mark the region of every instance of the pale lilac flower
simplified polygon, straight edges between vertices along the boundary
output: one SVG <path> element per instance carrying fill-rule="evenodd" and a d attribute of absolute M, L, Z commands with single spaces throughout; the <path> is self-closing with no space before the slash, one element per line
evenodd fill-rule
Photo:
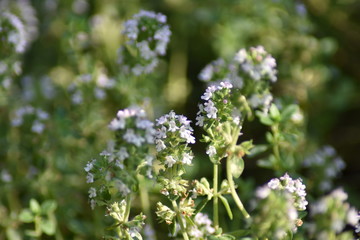
<path fill-rule="evenodd" d="M 95 161 L 97 160 L 93 159 L 92 161 L 89 161 L 84 169 L 87 173 L 88 172 L 93 169 Z"/>
<path fill-rule="evenodd" d="M 36 133 L 40 134 L 44 131 L 45 127 L 45 125 L 39 121 L 37 120 L 35 120 L 31 128 L 32 131 Z"/>
<path fill-rule="evenodd" d="M 129 155 L 125 147 L 120 147 L 119 152 L 118 150 L 117 155 L 120 161 L 122 161 L 128 158 L 129 156 Z"/>
<path fill-rule="evenodd" d="M 89 183 L 93 183 L 94 181 L 94 177 L 92 173 L 88 172 L 87 176 L 86 177 L 87 181 L 85 182 Z"/>

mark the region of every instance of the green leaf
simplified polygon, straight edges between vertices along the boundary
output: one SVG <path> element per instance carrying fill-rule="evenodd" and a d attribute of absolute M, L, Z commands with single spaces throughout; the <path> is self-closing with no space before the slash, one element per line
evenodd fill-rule
<path fill-rule="evenodd" d="M 34 237 L 36 238 L 40 236 L 41 232 L 37 232 L 33 230 L 26 230 L 25 233 L 27 236 Z"/>
<path fill-rule="evenodd" d="M 223 204 L 226 210 L 228 215 L 231 220 L 233 219 L 233 215 L 230 207 L 228 202 L 226 198 L 220 195 L 219 196 L 219 197 Z"/>
<path fill-rule="evenodd" d="M 38 214 L 41 212 L 41 208 L 39 203 L 36 201 L 38 200 L 32 199 L 30 201 L 30 208 L 33 213 Z"/>
<path fill-rule="evenodd" d="M 254 157 L 264 152 L 268 149 L 268 145 L 264 144 L 260 144 L 262 145 L 256 145 L 251 149 L 249 154 L 247 155 L 250 157 Z"/>
<path fill-rule="evenodd" d="M 195 226 L 196 225 L 192 219 L 188 216 L 185 216 L 185 217 L 187 224 L 187 225 L 191 226 Z"/>
<path fill-rule="evenodd" d="M 8 228 L 10 227 L 6 228 L 6 235 L 7 239 L 16 240 L 21 240 L 23 239 L 19 232 L 16 230 L 12 228 Z"/>
<path fill-rule="evenodd" d="M 46 200 L 46 201 L 42 203 L 41 207 L 41 211 L 44 215 L 45 214 L 49 213 L 54 212 L 57 207 L 57 203 L 53 200 Z"/>
<path fill-rule="evenodd" d="M 244 162 L 242 158 L 233 155 L 229 160 L 232 162 L 230 162 L 231 166 L 231 173 L 234 178 L 239 178 L 242 173 L 244 169 Z"/>
<path fill-rule="evenodd" d="M 43 232 L 48 235 L 54 235 L 55 233 L 56 228 L 56 224 L 53 220 L 47 219 L 42 219 L 41 224 L 40 226 Z"/>
<path fill-rule="evenodd" d="M 261 123 L 265 125 L 270 126 L 274 124 L 274 123 L 271 118 L 267 115 L 259 111 L 257 111 L 257 116 L 258 116 Z"/>
<path fill-rule="evenodd" d="M 298 105 L 293 104 L 288 106 L 282 111 L 281 116 L 281 121 L 287 121 L 291 118 L 294 113 L 298 111 L 299 108 Z"/>
<path fill-rule="evenodd" d="M 305 217 L 308 213 L 306 211 L 302 211 L 298 213 L 298 218 L 301 219 Z"/>
<path fill-rule="evenodd" d="M 288 230 L 287 233 L 289 236 L 289 238 L 287 239 L 292 240 L 293 238 L 293 232 L 290 230 Z"/>
<path fill-rule="evenodd" d="M 28 209 L 24 209 L 24 211 L 23 209 L 19 215 L 19 220 L 26 223 L 29 223 L 34 221 L 34 216 L 32 212 Z"/>
<path fill-rule="evenodd" d="M 273 143 L 274 139 L 272 134 L 270 132 L 266 132 L 266 138 L 269 143 Z"/>
<path fill-rule="evenodd" d="M 248 141 L 245 141 L 241 143 L 241 146 L 243 150 L 246 154 L 249 154 L 249 152 L 253 147 L 254 145 L 252 144 L 252 140 Z"/>
<path fill-rule="evenodd" d="M 171 235 L 171 236 L 175 236 L 176 232 L 176 222 L 174 219 L 173 224 L 172 222 L 169 226 L 169 231 Z"/>
<path fill-rule="evenodd" d="M 226 233 L 230 235 L 231 235 L 237 238 L 243 237 L 247 236 L 251 234 L 251 230 L 238 230 L 236 231 Z"/>
<path fill-rule="evenodd" d="M 273 165 L 269 160 L 265 159 L 260 159 L 257 161 L 257 165 L 260 167 L 271 169 L 272 169 Z"/>
<path fill-rule="evenodd" d="M 277 121 L 281 120 L 281 116 L 279 111 L 276 105 L 274 104 L 273 103 L 270 107 L 270 111 L 269 111 L 271 118 L 277 122 Z"/>
<path fill-rule="evenodd" d="M 203 209 L 206 205 L 210 199 L 206 198 L 204 199 L 196 206 L 196 211 L 195 209 L 194 215 L 195 215 Z"/>

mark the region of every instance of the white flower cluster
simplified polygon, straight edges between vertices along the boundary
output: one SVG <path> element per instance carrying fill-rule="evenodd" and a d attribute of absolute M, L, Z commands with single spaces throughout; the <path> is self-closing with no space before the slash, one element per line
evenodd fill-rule
<path fill-rule="evenodd" d="M 116 141 L 109 141 L 107 149 L 100 153 L 101 158 L 98 160 L 94 159 L 88 162 L 84 169 L 87 174 L 86 178 L 88 183 L 93 183 L 95 180 L 100 182 L 98 189 L 92 187 L 89 191 L 89 197 L 91 206 L 95 206 L 96 201 L 95 197 L 102 194 L 96 194 L 96 191 L 105 191 L 116 192 L 122 196 L 127 196 L 131 191 L 133 184 L 137 184 L 133 180 L 135 175 L 140 173 L 149 178 L 153 178 L 153 162 L 154 158 L 150 153 L 150 147 L 154 142 L 155 131 L 153 127 L 154 124 L 146 118 L 146 114 L 144 110 L 136 106 L 121 110 L 119 110 L 116 117 L 110 122 L 109 128 L 116 133 Z"/>
<path fill-rule="evenodd" d="M 298 227 L 301 226 L 301 219 L 299 219 L 298 210 L 294 203 L 294 198 L 292 193 L 282 188 L 278 179 L 256 189 L 256 193 L 257 201 L 252 202 L 256 204 L 256 208 L 252 216 L 253 219 L 254 233 L 258 238 L 277 239 L 288 239 L 289 235 L 289 232 L 296 232 Z"/>
<path fill-rule="evenodd" d="M 189 236 L 192 237 L 190 238 L 195 240 L 202 239 L 206 239 L 206 236 L 213 234 L 215 231 L 215 229 L 210 225 L 212 225 L 212 221 L 209 219 L 208 215 L 201 213 L 197 213 L 194 219 L 195 226 L 192 227 L 189 231 Z"/>
<path fill-rule="evenodd" d="M 267 185 L 271 190 L 284 190 L 288 192 L 292 195 L 296 209 L 300 211 L 304 211 L 305 210 L 307 205 L 308 205 L 308 201 L 305 200 L 306 193 L 305 189 L 306 187 L 302 182 L 301 178 L 294 180 L 287 174 L 284 175 L 278 179 L 278 178 L 271 179 Z"/>
<path fill-rule="evenodd" d="M 359 236 L 360 234 L 360 212 L 359 210 L 357 217 L 357 224 L 355 226 L 355 231 Z"/>
<path fill-rule="evenodd" d="M 166 16 L 160 13 L 156 13 L 151 11 L 147 11 L 141 10 L 139 13 L 134 15 L 133 18 L 124 23 L 124 29 L 122 32 L 130 40 L 125 44 L 138 50 L 138 62 L 133 66 L 126 65 L 127 63 L 126 55 L 129 54 L 126 47 L 121 47 L 119 50 L 119 62 L 122 66 L 124 72 L 130 72 L 135 75 L 147 74 L 152 72 L 154 68 L 158 65 L 158 56 L 162 56 L 166 54 L 166 49 L 170 38 L 171 32 L 168 25 L 166 23 Z"/>
<path fill-rule="evenodd" d="M 2 33 L 7 35 L 6 38 L 1 38 L 2 42 L 5 41 L 10 45 L 11 45 L 14 50 L 14 52 L 19 53 L 24 53 L 26 49 L 28 42 L 26 35 L 27 35 L 26 32 L 25 27 L 23 23 L 16 15 L 9 12 L 2 12 L 0 16 L 1 31 Z"/>
<path fill-rule="evenodd" d="M 211 62 L 211 63 L 205 66 L 205 67 L 200 73 L 198 77 L 199 77 L 199 79 L 205 82 L 212 81 L 210 80 L 220 81 L 222 80 L 222 76 L 220 75 L 219 77 L 218 75 L 227 70 L 225 61 L 224 60 L 220 58 Z"/>
<path fill-rule="evenodd" d="M 180 115 L 176 115 L 174 111 L 171 111 L 170 113 L 163 116 L 156 120 L 157 124 L 156 125 L 157 127 L 155 135 L 156 150 L 158 151 L 160 156 L 164 157 L 164 164 L 169 168 L 178 163 L 186 165 L 191 165 L 193 157 L 190 149 L 186 147 L 187 144 L 191 143 L 191 144 L 195 143 L 195 139 L 193 135 L 193 130 L 190 125 L 190 121 L 184 116 Z M 174 153 L 173 147 L 185 143 L 185 146 L 180 152 Z"/>
<path fill-rule="evenodd" d="M 322 198 L 316 202 L 310 205 L 311 212 L 310 210 L 311 215 L 315 220 L 316 224 L 310 225 L 309 230 L 314 234 L 318 234 L 324 231 L 333 231 L 337 233 L 341 233 L 344 229 L 347 223 L 348 224 L 354 227 L 359 224 L 359 218 L 358 211 L 348 203 L 346 201 L 348 197 L 347 193 L 342 190 L 344 189 L 338 188 L 333 191 L 328 195 Z"/>
<path fill-rule="evenodd" d="M 345 167 L 345 162 L 337 155 L 336 151 L 333 147 L 329 146 L 324 146 L 312 155 L 308 157 L 304 160 L 303 165 L 308 168 L 315 170 L 316 177 L 319 181 L 318 185 L 319 189 L 323 191 L 327 191 L 331 189 L 332 185 L 332 179 L 338 176 Z"/>
<path fill-rule="evenodd" d="M 83 95 L 84 95 L 82 89 L 84 88 L 85 91 L 88 92 L 89 87 L 92 88 L 94 97 L 99 100 L 103 100 L 106 96 L 106 89 L 112 89 L 115 85 L 115 81 L 113 78 L 109 78 L 107 74 L 101 71 L 97 74 L 85 74 L 79 75 L 73 83 L 69 85 L 68 90 L 71 95 L 71 100 L 73 104 L 78 105 L 84 102 Z"/>
<path fill-rule="evenodd" d="M 251 107 L 255 109 L 256 108 L 262 108 L 262 112 L 266 114 L 267 114 L 270 108 L 271 104 L 273 100 L 273 97 L 271 93 L 267 93 L 263 94 L 252 94 L 249 99 L 248 101 Z"/>
<path fill-rule="evenodd" d="M 18 75 L 22 72 L 21 63 L 18 59 L 26 50 L 37 35 L 37 19 L 33 8 L 28 1 L 18 0 L 2 0 L 0 3 L 0 45 L 1 45 L 0 52 L 0 79 L 3 78 L 3 82 L 2 84 L 6 89 L 12 80 L 12 75 Z"/>
<path fill-rule="evenodd" d="M 258 47 L 253 47 L 247 52 L 246 49 L 242 49 L 237 52 L 234 58 L 234 61 L 240 64 L 242 70 L 252 78 L 256 81 L 258 81 L 263 78 L 269 79 L 270 81 L 275 82 L 277 79 L 276 75 L 277 73 L 276 66 L 276 62 L 274 58 L 266 52 L 263 46 L 256 46 Z"/>
<path fill-rule="evenodd" d="M 301 178 L 294 180 L 287 174 L 283 175 L 285 176 L 280 177 L 280 179 L 272 179 L 268 184 L 269 188 L 274 189 L 272 190 L 281 189 L 279 190 L 284 189 L 290 193 L 291 193 L 295 201 L 295 207 L 300 211 L 301 211 L 305 210 L 308 203 L 305 198 L 306 194 L 306 190 L 305 192 L 306 187 L 302 182 Z"/>
<path fill-rule="evenodd" d="M 123 110 L 118 110 L 117 117 L 113 119 L 109 125 L 109 128 L 114 131 L 119 131 L 117 130 L 123 131 L 123 140 L 129 144 L 132 144 L 138 147 L 145 143 L 151 144 L 154 143 L 154 135 L 155 131 L 153 127 L 154 123 L 146 119 L 146 114 L 144 110 L 138 107 L 133 107 Z"/>
<path fill-rule="evenodd" d="M 225 60 L 221 59 L 216 60 L 207 65 L 199 74 L 199 79 L 206 82 L 214 81 L 217 82 L 223 81 L 227 81 L 231 83 L 237 88 L 242 89 L 245 83 L 243 79 L 249 78 L 255 81 L 259 81 L 262 79 L 269 80 L 274 83 L 277 79 L 276 61 L 272 56 L 268 54 L 262 46 L 252 47 L 248 52 L 245 48 L 238 51 L 230 62 L 226 62 Z"/>
<path fill-rule="evenodd" d="M 219 108 L 220 106 L 224 106 L 229 103 L 229 100 L 220 96 L 218 96 L 218 93 L 222 94 L 226 96 L 230 91 L 229 90 L 233 87 L 231 83 L 227 82 L 220 82 L 220 84 L 218 85 L 212 85 L 207 88 L 205 92 L 201 97 L 201 99 L 205 100 L 204 104 L 199 104 L 199 110 L 197 114 L 196 121 L 197 119 L 196 125 L 202 127 L 207 121 L 217 119 L 218 115 Z M 239 121 L 239 117 L 235 117 L 233 121 Z"/>
<path fill-rule="evenodd" d="M 11 182 L 13 178 L 9 171 L 8 170 L 3 168 L 0 173 L 0 179 L 2 182 L 7 183 Z"/>
<path fill-rule="evenodd" d="M 18 127 L 24 124 L 24 118 L 28 118 L 32 121 L 32 125 L 31 130 L 32 132 L 40 134 L 44 131 L 45 127 L 45 121 L 49 119 L 49 114 L 41 109 L 39 108 L 35 108 L 29 105 L 23 107 L 21 107 L 15 110 L 14 112 L 14 116 L 11 121 L 11 125 L 15 127 Z"/>

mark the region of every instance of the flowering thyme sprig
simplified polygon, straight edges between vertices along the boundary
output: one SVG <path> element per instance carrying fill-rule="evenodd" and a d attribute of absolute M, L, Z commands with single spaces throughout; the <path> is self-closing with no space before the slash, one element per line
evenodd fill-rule
<path fill-rule="evenodd" d="M 185 117 L 181 115 L 177 115 L 172 110 L 170 113 L 163 116 L 156 120 L 156 128 L 157 127 L 155 140 L 157 152 L 157 158 L 162 168 L 159 173 L 157 180 L 161 187 L 161 193 L 167 196 L 172 204 L 172 210 L 168 207 L 160 203 L 157 204 L 158 208 L 156 212 L 160 219 L 168 224 L 170 224 L 175 228 L 177 222 L 180 226 L 181 232 L 184 239 L 188 240 L 189 238 L 184 220 L 186 219 L 190 220 L 195 210 L 194 200 L 189 197 L 188 181 L 182 178 L 182 176 L 185 172 L 184 166 L 188 165 L 192 165 L 193 153 L 187 145 L 195 143 L 195 139 L 193 136 L 193 130 L 190 125 L 190 121 Z"/>
<path fill-rule="evenodd" d="M 188 182 L 182 179 L 181 177 L 185 171 L 184 166 L 192 164 L 193 154 L 188 145 L 195 143 L 195 139 L 192 134 L 193 130 L 190 125 L 190 121 L 185 117 L 181 115 L 176 115 L 172 110 L 170 113 L 163 116 L 156 120 L 156 128 L 155 140 L 157 152 L 157 158 L 163 168 L 159 174 L 158 180 L 163 187 L 161 192 L 166 195 L 170 194 L 174 197 L 185 196 L 187 190 Z"/>
<path fill-rule="evenodd" d="M 236 128 L 240 123 L 240 113 L 236 111 L 235 107 L 232 100 L 231 89 L 233 88 L 232 84 L 226 82 L 222 82 L 218 85 L 213 85 L 209 86 L 201 97 L 204 101 L 204 103 L 199 105 L 199 110 L 196 119 L 197 120 L 196 125 L 204 128 L 208 135 L 204 139 L 205 142 L 211 142 L 206 152 L 214 163 L 219 163 L 220 159 L 227 156 L 226 150 L 227 146 L 232 143 L 233 139 L 232 138 L 231 128 Z"/>
<path fill-rule="evenodd" d="M 49 118 L 49 114 L 40 108 L 36 108 L 30 105 L 26 105 L 15 110 L 11 121 L 11 125 L 14 127 L 19 127 L 23 125 L 25 125 L 29 122 L 32 122 L 31 127 L 31 131 L 35 133 L 40 134 L 45 130 L 46 126 L 46 122 Z"/>
<path fill-rule="evenodd" d="M 115 142 L 110 142 L 107 149 L 100 153 L 100 159 L 94 159 L 86 165 L 85 170 L 87 173 L 87 182 L 90 183 L 96 182 L 89 193 L 90 200 L 93 208 L 95 203 L 102 204 L 109 202 L 111 198 L 118 199 L 123 199 L 131 192 L 137 191 L 138 187 L 138 183 L 137 174 L 139 173 L 149 178 L 153 178 L 152 162 L 154 157 L 149 153 L 154 142 L 153 139 L 155 131 L 152 122 L 147 120 L 145 111 L 137 107 L 130 108 L 118 111 L 117 117 L 112 120 L 108 127 L 115 133 Z"/>
<path fill-rule="evenodd" d="M 21 57 L 28 48 L 31 43 L 37 36 L 37 19 L 35 15 L 35 11 L 31 5 L 31 4 L 26 1 L 9 1 L 5 0 L 0 2 L 0 9 L 3 9 L 0 13 L 0 43 L 1 47 L 0 52 L 0 87 L 9 88 L 12 82 L 12 78 L 21 74 L 22 70 L 21 63 Z"/>
<path fill-rule="evenodd" d="M 270 83 L 274 83 L 277 79 L 276 60 L 269 54 L 265 50 L 261 45 L 257 47 L 252 47 L 248 50 L 244 49 L 239 50 L 232 59 L 228 60 L 219 59 L 212 62 L 203 69 L 199 75 L 199 79 L 206 82 L 227 82 L 231 83 L 241 96 L 243 104 L 246 102 L 246 104 L 254 109 L 260 108 L 267 112 L 273 98 L 269 90 Z M 248 117 L 252 117 L 251 113 Z"/>
<path fill-rule="evenodd" d="M 294 201 L 294 205 L 298 211 L 303 211 L 305 210 L 308 203 L 305 198 L 306 194 L 305 190 L 306 186 L 303 184 L 301 179 L 298 179 L 294 180 L 287 174 L 285 174 L 285 175 L 279 178 L 277 178 L 271 179 L 267 185 L 270 189 L 275 190 L 284 190 L 290 193 Z"/>
<path fill-rule="evenodd" d="M 144 220 L 146 219 L 146 216 L 141 213 L 133 218 L 132 220 L 127 219 L 129 218 L 130 208 L 125 200 L 120 201 L 122 202 L 115 202 L 110 205 L 107 209 L 107 215 L 112 217 L 115 223 L 109 228 L 115 230 L 117 235 L 120 239 L 132 240 L 135 239 L 142 240 L 142 237 L 140 233 L 141 230 L 145 224 Z M 113 239 L 113 237 L 105 237 L 105 239 Z"/>
<path fill-rule="evenodd" d="M 233 85 L 228 82 L 221 82 L 217 85 L 213 85 L 209 86 L 201 97 L 205 102 L 199 105 L 199 111 L 197 114 L 197 125 L 202 126 L 206 133 L 203 137 L 203 140 L 210 143 L 206 151 L 214 166 L 213 181 L 214 221 L 215 228 L 218 229 L 218 198 L 220 198 L 226 207 L 225 200 L 218 191 L 218 166 L 223 158 L 227 157 L 227 180 L 231 194 L 237 205 L 246 218 L 250 216 L 244 208 L 236 192 L 233 177 L 238 178 L 241 174 L 244 168 L 243 157 L 249 150 L 252 146 L 251 142 L 247 141 L 237 145 L 238 138 L 241 133 L 242 117 L 242 111 L 246 105 L 246 100 L 242 102 L 239 101 L 239 95 L 233 93 Z M 231 210 L 228 210 L 229 217 L 232 218 Z"/>
<path fill-rule="evenodd" d="M 310 187 L 317 191 L 322 192 L 329 191 L 332 187 L 333 181 L 341 172 L 345 167 L 345 162 L 337 155 L 336 151 L 333 147 L 329 146 L 324 146 L 316 151 L 316 152 L 307 157 L 303 162 L 303 166 L 308 170 L 309 174 L 309 178 L 312 179 Z"/>
<path fill-rule="evenodd" d="M 256 192 L 257 201 L 256 204 L 257 206 L 253 214 L 252 223 L 252 227 L 253 235 L 260 238 L 277 239 L 288 239 L 293 233 L 297 231 L 297 227 L 302 226 L 302 221 L 298 212 L 305 210 L 308 203 L 305 198 L 306 194 L 305 189 L 306 188 L 301 179 L 294 180 L 287 174 L 279 178 L 275 178 L 270 180 L 267 185 L 258 188 Z"/>
<path fill-rule="evenodd" d="M 169 41 L 171 33 L 169 27 L 166 23 L 166 16 L 160 13 L 156 13 L 151 11 L 146 11 L 142 10 L 133 16 L 134 17 L 124 23 L 124 28 L 122 32 L 129 40 L 119 50 L 119 62 L 123 71 L 129 73 L 131 73 L 137 76 L 150 73 L 157 66 L 159 61 L 158 57 L 165 55 L 167 45 Z"/>
<path fill-rule="evenodd" d="M 359 224 L 359 218 L 358 211 L 347 202 L 348 195 L 343 189 L 339 188 L 334 190 L 329 194 L 323 197 L 314 203 L 310 204 L 310 215 L 312 219 L 312 223 L 308 224 L 308 229 L 310 236 L 316 239 L 354 239 L 352 231 L 347 231 L 346 224 L 355 227 Z"/>

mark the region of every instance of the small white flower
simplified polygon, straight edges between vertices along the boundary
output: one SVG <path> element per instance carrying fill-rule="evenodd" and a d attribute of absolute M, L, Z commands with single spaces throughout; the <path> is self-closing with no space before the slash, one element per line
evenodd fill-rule
<path fill-rule="evenodd" d="M 2 170 L 0 176 L 1 174 L 1 180 L 4 182 L 11 182 L 12 180 L 12 175 L 5 169 Z"/>
<path fill-rule="evenodd" d="M 89 194 L 89 198 L 95 198 L 97 196 L 96 191 L 96 189 L 92 187 L 91 187 L 88 192 Z"/>
<path fill-rule="evenodd" d="M 93 183 L 94 181 L 94 177 L 92 173 L 88 172 L 87 177 L 86 175 L 87 181 L 85 182 L 89 183 Z"/>
<path fill-rule="evenodd" d="M 87 173 L 88 172 L 92 169 L 93 169 L 93 164 L 94 164 L 96 160 L 94 159 L 91 161 L 89 161 L 84 169 Z"/>
<path fill-rule="evenodd" d="M 32 131 L 39 134 L 43 132 L 45 128 L 45 125 L 39 121 L 37 120 L 35 121 L 34 122 L 31 129 Z"/>
<path fill-rule="evenodd" d="M 183 156 L 182 163 L 187 165 L 191 165 L 193 157 L 193 156 L 188 153 L 184 153 Z"/>
<path fill-rule="evenodd" d="M 279 179 L 275 178 L 277 179 L 271 179 L 269 183 L 268 182 L 268 187 L 274 190 L 274 189 L 278 189 L 280 187 L 280 183 Z"/>
<path fill-rule="evenodd" d="M 115 182 L 115 185 L 119 191 L 123 196 L 126 196 L 131 192 L 127 185 L 122 182 L 122 181 L 117 179 Z"/>
<path fill-rule="evenodd" d="M 129 155 L 125 147 L 120 147 L 119 152 L 118 150 L 117 155 L 120 161 L 122 161 L 128 158 L 129 156 Z"/>
<path fill-rule="evenodd" d="M 138 118 L 136 120 L 136 127 L 140 128 L 141 129 L 146 129 L 151 128 L 153 127 L 153 123 L 150 121 L 146 119 Z"/>
<path fill-rule="evenodd" d="M 137 43 L 137 46 L 139 49 L 141 57 L 145 59 L 146 60 L 148 60 L 152 58 L 156 57 L 155 51 L 154 53 L 151 49 L 150 50 L 149 43 L 147 41 L 144 41 Z"/>
<path fill-rule="evenodd" d="M 92 200 L 91 198 L 90 203 L 92 210 L 94 209 L 96 205 L 96 202 L 93 198 Z"/>
<path fill-rule="evenodd" d="M 348 196 L 346 192 L 343 191 L 343 189 L 339 188 L 335 190 L 330 194 L 335 198 L 341 200 L 339 201 L 343 201 L 347 200 Z"/>
<path fill-rule="evenodd" d="M 125 120 L 123 118 L 119 119 L 118 118 L 114 118 L 110 123 L 109 125 L 109 129 L 115 131 L 119 129 L 124 129 L 125 127 Z"/>
<path fill-rule="evenodd" d="M 169 130 L 170 132 L 174 132 L 178 129 L 180 129 L 176 126 L 176 122 L 174 120 L 170 120 L 172 121 L 169 121 Z"/>
<path fill-rule="evenodd" d="M 354 208 L 352 206 L 352 209 L 351 207 L 347 213 L 346 218 L 347 223 L 352 224 L 350 225 L 354 226 L 358 223 L 359 219 L 358 211 Z"/>
<path fill-rule="evenodd" d="M 196 121 L 196 125 L 201 127 L 204 126 L 204 120 L 205 120 L 204 116 L 199 115 L 196 117 L 197 123 Z"/>
<path fill-rule="evenodd" d="M 138 147 L 142 146 L 141 145 L 145 140 L 144 138 L 136 134 L 135 133 L 134 129 L 127 129 L 125 134 L 123 135 L 123 139 L 129 143 L 131 143 L 137 146 Z"/>
<path fill-rule="evenodd" d="M 217 116 L 217 111 L 218 111 L 214 104 L 210 99 L 208 102 L 204 103 L 205 107 L 204 109 L 207 113 L 207 117 L 210 118 L 211 118 L 215 119 Z"/>
<path fill-rule="evenodd" d="M 216 155 L 217 152 L 215 147 L 213 146 L 209 146 L 208 150 L 207 148 L 206 154 L 207 154 L 211 157 Z"/>
<path fill-rule="evenodd" d="M 234 60 L 240 63 L 242 63 L 246 60 L 247 56 L 247 53 L 245 49 L 240 49 L 242 50 L 239 50 L 236 54 L 234 58 Z"/>
<path fill-rule="evenodd" d="M 166 147 L 166 146 L 162 140 L 158 139 L 156 141 L 156 150 L 159 152 L 165 149 Z"/>
<path fill-rule="evenodd" d="M 171 156 L 166 156 L 165 159 L 166 157 L 165 164 L 166 165 L 168 166 L 166 167 L 170 167 L 169 168 L 173 166 L 176 162 L 176 160 Z"/>
<path fill-rule="evenodd" d="M 269 195 L 271 191 L 271 189 L 270 188 L 266 186 L 264 186 L 257 188 L 257 189 L 255 193 L 256 197 L 261 198 L 259 199 L 264 199 L 269 196 Z"/>
<path fill-rule="evenodd" d="M 167 120 L 166 116 L 161 116 L 160 118 L 156 120 L 157 124 L 157 125 L 161 125 L 165 124 L 168 120 Z"/>

